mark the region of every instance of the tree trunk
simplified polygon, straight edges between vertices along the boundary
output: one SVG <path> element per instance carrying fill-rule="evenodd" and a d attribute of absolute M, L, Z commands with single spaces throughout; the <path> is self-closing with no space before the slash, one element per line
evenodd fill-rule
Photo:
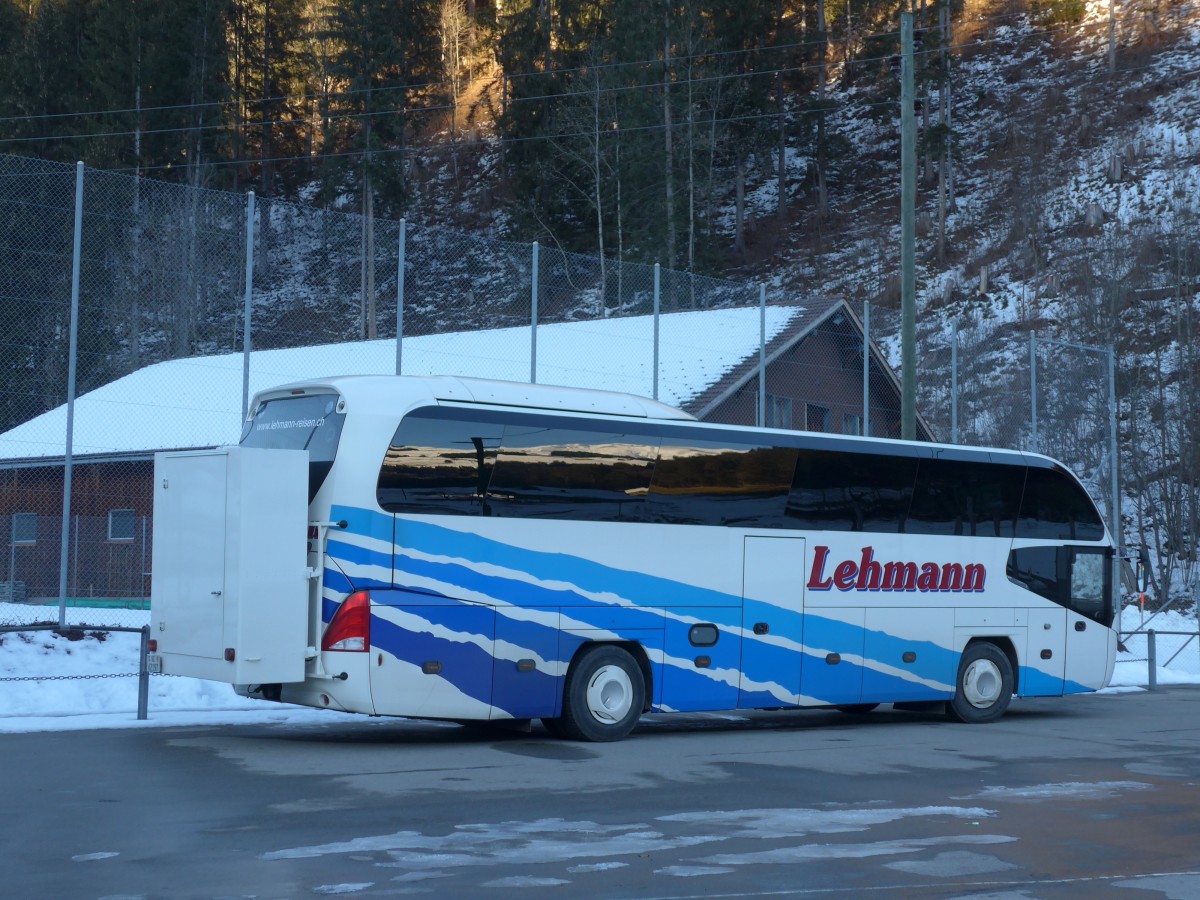
<path fill-rule="evenodd" d="M 818 100 L 821 105 L 817 125 L 817 148 L 816 171 L 817 206 L 818 221 L 825 222 L 828 218 L 827 176 L 827 157 L 824 101 L 826 97 L 827 73 L 827 51 L 824 11 L 824 0 L 818 0 L 817 14 L 819 41 L 818 45 L 821 58 L 818 70 Z"/>
<path fill-rule="evenodd" d="M 746 254 L 745 231 L 745 174 L 746 162 L 745 157 L 739 154 L 736 165 L 735 186 L 736 199 L 735 212 L 735 250 L 741 261 L 745 262 Z"/>
<path fill-rule="evenodd" d="M 273 187 L 273 171 L 271 162 L 273 134 L 274 104 L 269 99 L 275 94 L 272 88 L 271 19 L 271 0 L 264 0 L 263 47 L 263 76 L 261 105 L 262 111 L 262 142 L 260 150 L 261 172 L 261 190 L 264 197 L 271 195 Z"/>
<path fill-rule="evenodd" d="M 601 142 L 603 133 L 603 124 L 601 114 L 601 90 L 599 68 L 592 66 L 593 84 L 593 152 L 592 165 L 594 200 L 597 228 L 599 274 L 601 293 L 601 310 L 607 313 L 605 258 L 605 245 L 603 211 Z"/>
<path fill-rule="evenodd" d="M 786 207 L 786 126 L 783 84 L 782 60 L 777 60 L 776 65 L 775 84 L 778 127 L 777 192 L 776 216 L 780 225 L 784 223 Z M 783 19 L 783 0 L 777 0 L 776 9 L 776 44 L 782 43 Z"/>
<path fill-rule="evenodd" d="M 366 255 L 367 269 L 366 273 L 367 309 L 367 324 L 366 335 L 369 340 L 377 339 L 377 322 L 375 276 L 374 227 L 373 204 L 373 187 L 371 178 L 368 173 L 366 196 Z"/>
<path fill-rule="evenodd" d="M 669 96 L 670 72 L 670 21 L 669 14 L 664 17 L 664 61 L 662 99 L 664 130 L 664 160 L 666 232 L 666 252 L 668 268 L 675 268 L 676 249 L 674 183 L 673 174 L 673 142 L 672 123 Z"/>

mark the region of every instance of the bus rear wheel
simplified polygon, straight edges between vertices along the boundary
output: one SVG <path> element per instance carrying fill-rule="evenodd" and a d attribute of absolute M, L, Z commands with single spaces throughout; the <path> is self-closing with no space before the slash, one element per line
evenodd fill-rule
<path fill-rule="evenodd" d="M 955 693 L 947 707 L 947 716 L 956 721 L 975 724 L 991 722 L 1001 717 L 1008 708 L 1013 692 L 1013 671 L 1007 655 L 993 643 L 981 641 L 969 645 L 963 652 L 957 676 Z"/>
<path fill-rule="evenodd" d="M 563 712 L 557 723 L 567 737 L 580 741 L 603 742 L 620 740 L 629 734 L 637 722 L 644 708 L 645 686 L 641 670 L 634 658 L 624 649 L 609 645 L 601 645 L 585 651 L 572 665 L 564 687 Z"/>

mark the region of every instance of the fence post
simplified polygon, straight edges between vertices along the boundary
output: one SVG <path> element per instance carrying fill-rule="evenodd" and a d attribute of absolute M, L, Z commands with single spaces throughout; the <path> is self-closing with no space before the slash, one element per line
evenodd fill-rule
<path fill-rule="evenodd" d="M 864 300 L 863 309 L 863 403 L 862 436 L 870 436 L 870 421 L 869 416 L 870 390 L 870 300 Z"/>
<path fill-rule="evenodd" d="M 76 514 L 74 520 L 72 556 L 71 589 L 71 594 L 78 598 L 79 552 L 79 546 L 80 516 Z"/>
<path fill-rule="evenodd" d="M 956 319 L 953 327 L 951 362 L 951 443 L 958 444 L 958 392 L 957 379 L 959 332 L 959 324 Z"/>
<path fill-rule="evenodd" d="M 1112 540 L 1119 548 L 1124 543 L 1122 534 L 1119 486 L 1119 465 L 1117 431 L 1117 417 L 1115 387 L 1115 346 L 1111 342 L 1108 349 L 1109 377 L 1109 412 L 1110 444 L 1109 448 L 1112 501 L 1111 516 Z M 1113 585 L 1119 596 L 1120 586 L 1120 560 L 1119 555 L 1114 555 L 1113 566 Z"/>
<path fill-rule="evenodd" d="M 538 312 L 539 276 L 539 244 L 536 240 L 532 246 L 531 330 L 531 348 L 530 363 L 531 369 L 530 384 L 537 384 L 537 334 Z"/>
<path fill-rule="evenodd" d="M 72 274 L 70 311 L 68 373 L 67 396 L 67 416 L 64 459 L 64 490 L 62 520 L 60 532 L 59 603 L 58 627 L 65 628 L 68 557 L 70 537 L 70 515 L 73 471 L 73 435 L 76 380 L 82 232 L 84 164 L 78 161 L 76 171 Z"/>
<path fill-rule="evenodd" d="M 397 299 L 396 350 L 396 375 L 402 375 L 402 347 L 404 308 L 404 289 L 406 242 L 406 219 L 402 218 L 400 222 L 398 252 Z"/>
<path fill-rule="evenodd" d="M 138 703 L 137 720 L 144 720 L 148 719 L 148 685 L 149 681 L 148 656 L 148 645 L 150 629 L 149 625 L 141 627 L 138 696 Z"/>
<path fill-rule="evenodd" d="M 1154 629 L 1148 629 L 1146 633 L 1147 637 L 1148 669 L 1148 689 L 1152 691 L 1156 690 L 1157 682 L 1157 677 L 1156 673 L 1157 665 L 1156 642 L 1156 633 Z"/>
<path fill-rule="evenodd" d="M 8 577 L 10 597 L 14 596 L 15 588 L 15 550 L 16 542 L 15 525 L 17 513 L 11 513 L 8 517 L 10 527 L 9 544 L 9 566 Z"/>
<path fill-rule="evenodd" d="M 1031 330 L 1029 349 L 1031 385 L 1031 448 L 1032 452 L 1038 452 L 1037 398 L 1036 367 L 1036 335 Z"/>
<path fill-rule="evenodd" d="M 242 419 L 243 423 L 248 415 L 251 339 L 251 312 L 253 281 L 254 247 L 254 225 L 255 195 L 253 191 L 247 194 L 246 227 L 245 277 L 243 330 L 243 386 Z"/>
<path fill-rule="evenodd" d="M 653 323 L 653 361 L 652 398 L 657 401 L 659 396 L 660 341 L 660 324 L 661 302 L 660 275 L 660 265 L 657 261 L 654 265 Z"/>
<path fill-rule="evenodd" d="M 758 426 L 763 427 L 766 423 L 765 405 L 766 401 L 766 365 L 765 358 L 766 336 L 766 293 L 765 284 L 760 284 L 760 300 L 759 304 L 760 310 L 760 330 L 759 365 L 758 416 Z"/>

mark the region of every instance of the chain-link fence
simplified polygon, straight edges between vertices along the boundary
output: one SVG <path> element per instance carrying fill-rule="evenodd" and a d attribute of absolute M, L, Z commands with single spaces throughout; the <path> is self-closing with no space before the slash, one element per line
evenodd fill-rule
<path fill-rule="evenodd" d="M 0 155 L 0 298 L 5 314 L 0 411 L 0 525 L 8 555 L 0 596 L 0 624 L 44 619 L 63 598 L 67 623 L 141 627 L 150 590 L 152 451 L 236 442 L 246 394 L 280 383 L 330 373 L 458 374 L 614 389 L 654 396 L 711 420 L 830 432 L 899 437 L 898 314 L 890 309 L 844 305 L 682 272 L 312 206 L 214 191 Z M 930 325 L 920 331 L 919 408 L 924 436 L 973 444 L 1033 448 L 1063 455 L 1104 501 L 1107 489 L 1107 360 L 1090 352 L 1038 343 L 1033 361 L 1015 325 L 964 317 L 955 334 Z M 73 409 L 71 502 L 64 512 L 67 396 L 88 396 Z M 77 316 L 72 318 L 76 177 L 82 178 Z M 70 353 L 72 325 L 77 326 L 75 366 Z"/>

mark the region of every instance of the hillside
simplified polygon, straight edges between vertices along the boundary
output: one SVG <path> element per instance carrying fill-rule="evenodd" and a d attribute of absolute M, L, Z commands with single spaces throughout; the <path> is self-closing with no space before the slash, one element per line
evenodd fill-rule
<path fill-rule="evenodd" d="M 1113 41 L 1115 69 L 1110 72 L 1109 7 L 1101 0 L 1077 3 L 972 2 L 957 12 L 947 43 L 925 41 L 926 66 L 947 50 L 950 78 L 931 77 L 922 93 L 922 143 L 918 192 L 918 316 L 921 410 L 943 435 L 970 442 L 1032 447 L 1047 452 L 1066 460 L 1109 505 L 1112 494 L 1108 349 L 1114 352 L 1124 540 L 1151 545 L 1167 592 L 1187 600 L 1196 575 L 1197 479 L 1196 359 L 1192 341 L 1200 283 L 1200 6 L 1180 3 L 1117 4 Z M 819 215 L 819 162 L 809 94 L 790 98 L 784 215 L 778 215 L 778 149 L 762 142 L 750 149 L 742 178 L 726 166 L 715 217 L 726 277 L 768 283 L 772 292 L 799 296 L 835 294 L 872 305 L 873 332 L 898 358 L 899 148 L 895 78 L 886 69 L 887 41 L 857 40 L 841 20 L 830 34 L 827 98 L 827 216 Z M 422 194 L 424 215 L 503 231 L 513 207 L 478 200 L 504 194 L 503 143 L 484 124 L 471 186 L 451 198 L 433 191 Z M 948 108 L 951 153 L 945 186 L 935 142 L 940 110 Z M 957 383 L 957 422 L 951 423 L 951 383 Z M 881 14 L 875 30 L 885 34 L 895 21 Z M 1034 372 L 1030 363 L 1030 334 L 1036 335 Z M 939 226 L 939 204 L 945 198 L 944 233 Z M 746 248 L 738 251 L 739 218 Z"/>
<path fill-rule="evenodd" d="M 0 151 L 112 170 L 89 203 L 110 226 L 85 261 L 84 301 L 91 317 L 80 375 L 84 390 L 157 359 L 238 349 L 245 190 L 259 195 L 255 346 L 289 346 L 385 335 L 396 321 L 373 301 L 394 291 L 398 218 L 405 215 L 424 276 L 406 308 L 406 334 L 527 321 L 530 241 L 559 268 L 542 316 L 563 319 L 644 311 L 657 261 L 685 304 L 746 305 L 766 283 L 770 299 L 836 295 L 871 306 L 872 335 L 898 359 L 899 154 L 895 3 L 792 0 L 688 0 L 655 17 L 633 0 L 397 3 L 290 2 L 268 10 L 261 0 L 142 4 L 21 4 L 0 0 Z M 1167 592 L 1185 596 L 1194 577 L 1200 516 L 1194 332 L 1200 271 L 1200 5 L 1178 2 L 1117 3 L 1110 51 L 1109 6 L 1101 0 L 975 0 L 919 6 L 918 357 L 921 413 L 945 439 L 1039 449 L 1064 459 L 1111 509 L 1113 488 L 1109 347 L 1113 353 L 1123 538 L 1152 546 Z M 4 172 L 31 179 L 0 226 L 5 295 L 38 301 L 1 306 L 0 325 L 10 338 L 0 399 L 5 423 L 21 422 L 61 402 L 65 238 L 68 182 L 8 156 Z"/>

